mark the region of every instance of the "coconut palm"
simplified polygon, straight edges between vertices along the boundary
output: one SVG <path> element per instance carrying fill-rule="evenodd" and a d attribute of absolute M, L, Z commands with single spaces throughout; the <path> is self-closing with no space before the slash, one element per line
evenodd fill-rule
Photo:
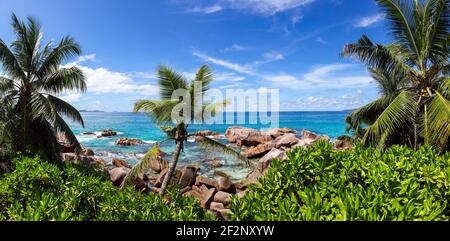
<path fill-rule="evenodd" d="M 57 133 L 63 133 L 77 151 L 81 148 L 75 136 L 60 114 L 62 114 L 83 125 L 83 120 L 79 112 L 71 105 L 56 96 L 67 91 L 86 91 L 85 77 L 78 67 L 60 67 L 69 59 L 81 54 L 80 46 L 72 37 L 63 37 L 56 46 L 51 42 L 43 45 L 42 40 L 43 34 L 40 26 L 34 18 L 28 18 L 27 22 L 20 21 L 13 13 L 12 18 L 12 25 L 16 38 L 9 47 L 0 38 L 0 64 L 5 75 L 0 76 L 0 105 L 6 116 L 7 121 L 4 125 L 5 131 L 11 136 L 15 152 L 31 150 L 39 153 L 51 161 L 60 162 L 58 141 L 56 137 Z"/>
<path fill-rule="evenodd" d="M 206 95 L 213 80 L 213 74 L 211 70 L 208 66 L 204 65 L 197 72 L 195 78 L 190 85 L 186 78 L 180 74 L 166 66 L 160 66 L 157 71 L 160 90 L 160 100 L 141 100 L 136 102 L 134 108 L 135 112 L 142 111 L 146 112 L 161 128 L 167 135 L 169 140 L 175 140 L 175 149 L 172 155 L 172 160 L 169 166 L 169 169 L 162 183 L 160 194 L 164 195 L 165 191 L 176 168 L 179 157 L 183 149 L 184 142 L 190 137 L 196 137 L 196 141 L 206 148 L 215 148 L 227 154 L 232 155 L 248 164 L 248 160 L 238 152 L 221 143 L 197 133 L 188 133 L 189 123 L 201 123 L 205 121 L 203 113 L 208 112 L 214 114 L 228 103 L 226 100 L 221 102 L 211 103 L 201 103 Z M 130 183 L 147 165 L 148 161 L 154 160 L 157 153 L 157 148 L 155 145 L 147 154 L 138 165 L 136 165 L 124 181 L 124 184 Z M 173 93 L 181 90 L 190 94 L 183 97 L 185 98 L 174 97 Z M 178 108 L 181 104 L 190 107 L 191 111 L 184 112 Z M 172 113 L 178 114 L 179 118 L 172 118 Z M 172 126 L 163 126 L 171 122 L 175 124 Z"/>
<path fill-rule="evenodd" d="M 390 32 L 393 38 L 393 43 L 387 45 L 375 44 L 365 35 L 355 43 L 346 45 L 342 53 L 346 57 L 352 57 L 363 62 L 370 69 L 375 80 L 377 80 L 382 91 L 379 99 L 355 111 L 347 118 L 347 122 L 361 135 L 364 143 L 382 147 L 392 144 L 408 144 L 416 148 L 422 144 L 430 144 L 441 150 L 448 148 L 447 144 L 450 136 L 450 108 L 449 49 L 450 37 L 449 32 L 450 10 L 450 0 L 442 0 L 412 1 L 408 0 L 376 0 L 387 20 Z"/>

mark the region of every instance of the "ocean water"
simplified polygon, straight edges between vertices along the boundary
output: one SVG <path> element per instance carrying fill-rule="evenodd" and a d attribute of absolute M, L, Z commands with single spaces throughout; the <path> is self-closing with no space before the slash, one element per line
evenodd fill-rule
<path fill-rule="evenodd" d="M 165 135 L 152 121 L 146 114 L 140 113 L 127 113 L 115 112 L 111 113 L 101 112 L 81 112 L 85 123 L 85 128 L 78 124 L 68 122 L 82 145 L 89 148 L 93 149 L 96 154 L 109 162 L 114 157 L 126 160 L 131 164 L 135 164 L 155 143 L 165 140 Z M 219 171 L 227 174 L 234 180 L 244 179 L 250 170 L 244 167 L 237 161 L 220 153 L 210 150 L 206 151 L 200 147 L 194 142 L 187 142 L 179 160 L 178 167 L 193 164 L 200 166 L 200 171 L 202 175 L 213 176 Z M 284 127 L 296 130 L 308 130 L 335 138 L 346 133 L 344 119 L 350 112 L 279 112 L 279 127 Z M 257 124 L 248 124 L 248 112 L 247 115 L 247 124 L 213 124 L 191 125 L 188 131 L 209 130 L 218 132 L 223 134 L 229 126 L 244 126 L 262 130 L 270 127 L 269 125 Z M 146 144 L 136 146 L 126 147 L 115 145 L 115 141 L 122 137 L 135 138 L 143 140 Z M 117 136 L 111 137 L 97 138 L 96 136 L 84 135 L 81 133 L 88 132 L 100 132 L 105 129 L 111 129 L 118 132 Z M 166 159 L 170 160 L 170 155 L 174 148 L 173 141 L 168 141 L 160 144 L 163 151 L 167 153 Z M 213 169 L 203 160 L 207 159 L 221 159 L 224 163 L 223 167 Z M 226 143 L 226 139 L 222 139 L 221 142 Z"/>

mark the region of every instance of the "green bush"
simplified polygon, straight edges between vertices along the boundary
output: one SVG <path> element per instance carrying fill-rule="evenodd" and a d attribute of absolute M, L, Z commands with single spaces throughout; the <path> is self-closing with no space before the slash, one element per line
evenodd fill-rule
<path fill-rule="evenodd" d="M 121 191 L 114 187 L 104 173 L 96 171 L 89 167 L 71 164 L 60 167 L 40 160 L 40 158 L 19 157 L 13 160 L 15 171 L 5 174 L 0 179 L 0 220 L 163 220 L 214 220 L 215 218 L 201 209 L 198 201 L 191 198 L 184 198 L 179 195 L 171 195 L 171 202 L 167 203 L 158 194 L 142 194 L 133 188 L 127 188 Z"/>
<path fill-rule="evenodd" d="M 231 220 L 308 220 L 313 221 L 334 220 L 449 220 L 450 214 L 450 152 L 440 156 L 429 147 L 423 147 L 416 151 L 402 146 L 394 146 L 380 153 L 371 148 L 366 148 L 359 145 L 352 151 L 335 151 L 330 143 L 319 143 L 309 149 L 298 149 L 289 153 L 287 161 L 274 161 L 266 176 L 260 180 L 260 185 L 252 185 L 243 199 L 233 198 L 231 208 Z"/>

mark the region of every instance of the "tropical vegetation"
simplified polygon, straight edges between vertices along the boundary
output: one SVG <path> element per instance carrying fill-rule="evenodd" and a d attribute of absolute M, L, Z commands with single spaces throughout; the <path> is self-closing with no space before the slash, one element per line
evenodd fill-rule
<path fill-rule="evenodd" d="M 450 220 L 450 153 L 441 156 L 429 146 L 424 146 L 416 150 L 403 146 L 396 145 L 388 148 L 383 152 L 377 152 L 373 147 L 367 148 L 358 144 L 353 151 L 335 150 L 330 143 L 320 142 L 309 148 L 300 148 L 289 153 L 286 161 L 276 160 L 271 164 L 271 168 L 264 178 L 260 179 L 260 184 L 249 187 L 244 198 L 233 198 L 231 206 L 231 220 L 248 221 L 246 220 L 315 221 L 346 220 L 357 221 L 444 220 Z"/>
<path fill-rule="evenodd" d="M 423 144 L 429 144 L 441 151 L 450 150 L 450 100 L 449 51 L 450 37 L 449 32 L 450 10 L 450 1 L 444 0 L 411 1 L 407 0 L 376 0 L 388 22 L 388 27 L 393 40 L 391 44 L 383 45 L 374 43 L 369 37 L 364 36 L 355 43 L 346 45 L 343 51 L 343 56 L 355 58 L 365 64 L 378 84 L 380 91 L 380 98 L 358 109 L 349 115 L 347 122 L 356 135 L 366 144 L 377 146 L 381 149 L 394 144 L 405 144 L 416 149 Z"/>
<path fill-rule="evenodd" d="M 90 166 L 77 165 L 70 163 L 66 163 L 62 166 L 53 164 L 36 157 L 28 157 L 18 156 L 12 161 L 15 167 L 13 172 L 6 173 L 0 176 L 0 220 L 32 220 L 36 221 L 43 220 L 53 220 L 92 221 L 96 220 L 107 221 L 152 221 L 163 220 L 182 221 L 215 220 L 214 216 L 203 210 L 197 200 L 181 196 L 178 189 L 169 190 L 168 196 L 164 198 L 152 193 L 144 195 L 137 191 L 132 186 L 119 191 L 113 185 L 105 173 Z M 170 197 L 170 205 L 167 204 Z"/>
<path fill-rule="evenodd" d="M 13 13 L 12 18 L 12 25 L 16 38 L 9 47 L 1 38 L 0 41 L 0 62 L 4 75 L 0 77 L 0 115 L 2 135 L 2 139 L 6 138 L 10 140 L 14 151 L 33 151 L 52 162 L 61 162 L 60 149 L 57 138 L 57 133 L 62 133 L 76 150 L 80 150 L 80 145 L 72 131 L 61 115 L 68 117 L 83 125 L 83 120 L 78 110 L 57 96 L 68 91 L 86 91 L 85 78 L 82 71 L 76 66 L 61 67 L 67 61 L 81 54 L 80 45 L 70 36 L 63 37 L 57 44 L 50 42 L 46 44 L 42 43 L 43 33 L 40 25 L 34 18 L 28 18 L 27 22 L 20 21 Z"/>
<path fill-rule="evenodd" d="M 196 137 L 196 141 L 201 145 L 207 148 L 214 148 L 242 160 L 246 163 L 249 163 L 239 152 L 234 150 L 219 142 L 198 133 L 188 133 L 188 126 L 192 123 L 203 123 L 208 115 L 204 114 L 214 114 L 228 104 L 228 100 L 212 103 L 208 102 L 204 99 L 208 91 L 213 80 L 213 72 L 208 66 L 204 65 L 199 68 L 193 81 L 189 84 L 186 78 L 182 75 L 166 66 L 160 66 L 157 71 L 157 76 L 160 89 L 160 100 L 141 100 L 136 102 L 134 108 L 135 112 L 142 111 L 146 112 L 153 120 L 157 124 L 161 125 L 161 129 L 167 134 L 169 140 L 175 140 L 175 149 L 172 155 L 172 161 L 166 174 L 159 193 L 164 196 L 165 191 L 176 168 L 178 160 L 184 144 L 190 137 Z M 136 169 L 146 166 L 145 162 L 142 162 L 136 166 Z M 142 158 L 143 161 L 151 161 L 153 158 Z M 147 154 L 156 153 L 155 147 Z M 167 124 L 172 122 L 176 124 L 173 126 L 167 126 Z M 132 173 L 138 174 L 137 171 Z"/>

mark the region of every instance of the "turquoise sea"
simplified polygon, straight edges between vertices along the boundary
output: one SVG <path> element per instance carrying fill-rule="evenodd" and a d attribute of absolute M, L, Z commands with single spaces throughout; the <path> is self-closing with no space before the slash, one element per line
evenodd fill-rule
<path fill-rule="evenodd" d="M 77 124 L 68 122 L 81 144 L 86 147 L 93 149 L 96 155 L 100 156 L 109 162 L 114 157 L 124 159 L 134 165 L 151 147 L 155 142 L 159 142 L 165 139 L 165 135 L 151 120 L 146 114 L 140 113 L 128 113 L 114 112 L 110 113 L 102 112 L 81 112 L 85 123 L 84 128 Z M 285 127 L 297 130 L 308 130 L 335 138 L 346 133 L 344 119 L 350 112 L 279 112 L 279 127 Z M 194 142 L 188 142 L 179 162 L 179 167 L 189 164 L 196 164 L 200 166 L 202 175 L 213 176 L 216 169 L 229 175 L 235 180 L 243 178 L 248 174 L 249 170 L 241 167 L 237 161 L 213 151 L 206 151 L 202 149 Z M 266 129 L 270 126 L 259 124 L 213 124 L 211 125 L 190 125 L 190 131 L 203 130 L 212 130 L 223 134 L 229 126 L 244 126 L 259 129 Z M 145 141 L 147 144 L 129 147 L 124 147 L 115 145 L 115 141 L 122 137 L 137 138 Z M 118 132 L 117 136 L 109 138 L 97 138 L 96 136 L 82 135 L 83 132 L 100 132 L 105 129 L 111 129 Z M 225 164 L 222 168 L 212 169 L 204 162 L 205 159 L 216 159 L 221 158 Z M 169 141 L 161 144 L 162 150 L 169 154 L 166 158 L 170 159 L 170 154 L 174 147 L 173 143 Z"/>

